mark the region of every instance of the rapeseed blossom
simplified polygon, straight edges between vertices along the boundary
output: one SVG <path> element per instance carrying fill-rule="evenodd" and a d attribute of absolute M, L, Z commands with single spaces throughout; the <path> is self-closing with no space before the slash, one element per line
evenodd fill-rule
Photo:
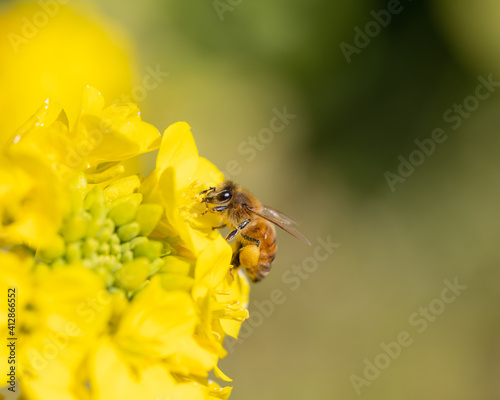
<path fill-rule="evenodd" d="M 3 2 L 0 8 L 0 94 L 0 146 L 37 109 L 47 97 L 56 99 L 63 104 L 70 121 L 74 121 L 80 110 L 80 100 L 78 95 L 86 84 L 92 85 L 107 95 L 108 100 L 121 99 L 124 94 L 131 94 L 134 80 L 138 74 L 134 68 L 133 46 L 125 33 L 88 7 L 68 1 L 48 0 L 40 1 L 27 0 Z"/>
<path fill-rule="evenodd" d="M 156 128 L 142 120 L 137 105 L 126 103 L 106 105 L 102 94 L 91 86 L 84 89 L 81 109 L 74 123 L 70 123 L 62 105 L 52 99 L 45 102 L 31 118 L 12 135 L 0 152 L 0 293 L 15 292 L 15 323 L 9 323 L 13 310 L 4 302 L 0 303 L 0 330 L 3 337 L 15 337 L 15 364 L 8 364 L 9 347 L 0 346 L 0 374 L 5 377 L 14 365 L 17 381 L 11 385 L 27 399 L 188 399 L 228 399 L 231 389 L 220 382 L 230 380 L 218 367 L 218 361 L 227 355 L 222 343 L 227 335 L 237 337 L 241 323 L 248 317 L 249 281 L 242 275 L 229 273 L 232 251 L 230 246 L 212 227 L 218 224 L 215 215 L 200 216 L 205 208 L 198 193 L 224 179 L 216 167 L 198 154 L 190 128 L 185 122 L 174 123 L 161 135 Z M 133 157 L 159 148 L 155 169 L 146 179 L 138 174 L 123 176 L 123 162 Z"/>

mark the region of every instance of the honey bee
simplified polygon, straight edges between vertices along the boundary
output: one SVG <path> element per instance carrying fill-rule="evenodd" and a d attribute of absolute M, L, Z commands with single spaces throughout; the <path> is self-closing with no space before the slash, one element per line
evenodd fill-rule
<path fill-rule="evenodd" d="M 223 224 L 212 229 L 220 229 L 228 226 L 231 230 L 225 238 L 227 242 L 237 237 L 237 246 L 232 259 L 233 270 L 242 265 L 250 279 L 254 282 L 259 282 L 268 275 L 277 250 L 275 225 L 304 242 L 310 245 L 309 241 L 291 225 L 296 222 L 275 209 L 262 205 L 253 195 L 230 180 L 226 180 L 217 187 L 212 187 L 200 193 L 203 197 L 202 202 L 206 204 L 207 209 L 203 214 L 210 212 L 221 213 Z"/>

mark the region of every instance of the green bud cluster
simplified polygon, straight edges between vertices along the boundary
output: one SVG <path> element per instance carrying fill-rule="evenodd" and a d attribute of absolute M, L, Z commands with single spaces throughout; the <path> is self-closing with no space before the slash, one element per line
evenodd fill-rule
<path fill-rule="evenodd" d="M 130 293 L 141 288 L 150 276 L 158 272 L 165 263 L 164 257 L 175 253 L 166 242 L 148 238 L 160 220 L 163 210 L 161 206 L 156 204 L 142 204 L 142 194 L 138 193 L 127 194 L 117 198 L 112 201 L 108 201 L 104 191 L 95 187 L 84 196 L 80 207 L 69 216 L 65 221 L 59 235 L 38 251 L 37 256 L 39 260 L 53 266 L 57 266 L 80 262 L 86 267 L 102 276 L 107 286 L 120 288 Z"/>

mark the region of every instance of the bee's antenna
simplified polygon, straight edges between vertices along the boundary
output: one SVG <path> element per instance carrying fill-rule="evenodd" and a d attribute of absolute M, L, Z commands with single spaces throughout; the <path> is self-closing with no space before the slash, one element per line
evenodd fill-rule
<path fill-rule="evenodd" d="M 199 193 L 199 195 L 202 195 L 207 193 L 211 191 L 213 191 L 217 188 L 215 187 L 210 187 L 210 188 Z"/>

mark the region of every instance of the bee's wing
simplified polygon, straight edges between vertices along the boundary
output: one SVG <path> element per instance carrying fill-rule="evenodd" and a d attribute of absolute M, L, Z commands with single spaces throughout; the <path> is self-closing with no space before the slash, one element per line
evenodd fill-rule
<path fill-rule="evenodd" d="M 284 223 L 288 225 L 294 224 L 296 225 L 300 225 L 296 220 L 280 211 L 266 205 L 263 205 L 263 207 L 262 211 L 265 215 L 269 215 L 280 220 Z"/>
<path fill-rule="evenodd" d="M 258 211 L 250 207 L 246 206 L 247 211 L 256 214 L 256 215 L 269 221 L 276 225 L 288 233 L 307 244 L 311 245 L 307 238 L 306 238 L 296 229 L 289 225 L 295 222 L 281 213 L 276 210 L 267 207 L 263 207 L 263 211 Z"/>

